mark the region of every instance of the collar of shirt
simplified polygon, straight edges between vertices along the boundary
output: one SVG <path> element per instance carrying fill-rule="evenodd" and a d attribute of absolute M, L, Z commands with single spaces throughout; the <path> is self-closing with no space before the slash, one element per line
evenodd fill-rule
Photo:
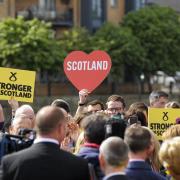
<path fill-rule="evenodd" d="M 34 144 L 42 142 L 49 142 L 54 143 L 58 145 L 59 145 L 59 142 L 57 140 L 50 138 L 37 138 L 34 140 Z"/>
<path fill-rule="evenodd" d="M 129 162 L 133 162 L 135 161 L 138 162 L 136 161 L 141 162 L 145 162 L 145 160 L 143 159 L 130 159 Z"/>
<path fill-rule="evenodd" d="M 99 150 L 100 145 L 93 143 L 86 143 L 88 142 L 84 143 L 84 146 L 87 147 L 98 148 Z"/>
<path fill-rule="evenodd" d="M 107 180 L 109 177 L 117 175 L 126 175 L 125 172 L 114 172 L 116 173 L 111 173 L 104 177 L 103 180 Z"/>

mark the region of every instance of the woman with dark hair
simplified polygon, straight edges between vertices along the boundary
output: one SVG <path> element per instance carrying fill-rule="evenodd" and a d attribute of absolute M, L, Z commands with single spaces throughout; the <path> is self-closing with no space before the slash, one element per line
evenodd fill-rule
<path fill-rule="evenodd" d="M 143 126 L 147 126 L 148 122 L 147 121 L 148 107 L 145 103 L 141 102 L 136 102 L 132 104 L 131 104 L 128 110 L 127 112 L 126 110 L 125 117 L 126 119 L 131 121 L 132 116 L 133 117 L 137 117 L 137 122 L 141 122 L 139 123 Z"/>

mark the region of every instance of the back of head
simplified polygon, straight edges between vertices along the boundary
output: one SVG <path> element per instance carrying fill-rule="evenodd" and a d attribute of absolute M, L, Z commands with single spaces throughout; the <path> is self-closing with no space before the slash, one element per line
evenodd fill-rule
<path fill-rule="evenodd" d="M 123 97 L 119 95 L 111 95 L 110 97 L 109 95 L 107 102 L 114 101 L 112 102 L 118 101 L 122 103 L 124 108 L 126 107 L 125 101 Z"/>
<path fill-rule="evenodd" d="M 43 135 L 47 135 L 51 133 L 56 129 L 59 124 L 65 121 L 65 116 L 62 110 L 63 109 L 57 108 L 59 107 L 46 106 L 39 110 L 36 116 L 35 126 L 37 133 L 38 134 Z"/>
<path fill-rule="evenodd" d="M 141 127 L 140 125 L 134 124 L 132 125 L 126 129 L 125 134 L 124 140 L 127 144 L 128 145 L 131 152 L 135 153 L 143 151 L 150 147 L 151 143 L 151 135 L 149 131 L 145 128 Z"/>
<path fill-rule="evenodd" d="M 51 106 L 56 107 L 62 108 L 68 113 L 70 113 L 70 107 L 68 103 L 62 99 L 57 99 L 53 101 L 51 105 Z"/>
<path fill-rule="evenodd" d="M 107 119 L 108 121 L 108 116 L 105 115 L 100 113 L 95 113 L 97 114 L 93 114 L 88 116 L 84 118 L 82 123 L 82 127 L 84 130 L 85 139 L 90 143 L 95 143 L 100 145 L 101 143 L 105 138 L 105 126 Z"/>
<path fill-rule="evenodd" d="M 128 159 L 128 147 L 126 143 L 119 137 L 117 137 L 113 136 L 115 137 L 110 137 L 104 141 L 102 143 L 100 147 L 100 153 L 104 158 L 104 159 L 109 166 L 115 166 L 113 167 L 119 166 L 123 166 L 127 163 Z"/>
<path fill-rule="evenodd" d="M 171 138 L 175 137 L 180 136 L 180 124 L 175 124 L 177 125 L 173 125 L 168 128 L 163 134 L 162 136 L 163 140 L 171 139 Z"/>
<path fill-rule="evenodd" d="M 132 115 L 138 112 L 148 112 L 148 107 L 145 103 L 141 102 L 136 102 L 132 104 L 131 104 L 127 112 L 126 111 L 127 116 Z"/>
<path fill-rule="evenodd" d="M 180 137 L 174 137 L 174 138 L 164 141 L 162 145 L 161 146 L 159 153 L 159 157 L 161 162 L 164 166 L 169 168 L 174 173 L 172 174 L 180 176 L 180 158 L 179 154 L 180 150 Z"/>

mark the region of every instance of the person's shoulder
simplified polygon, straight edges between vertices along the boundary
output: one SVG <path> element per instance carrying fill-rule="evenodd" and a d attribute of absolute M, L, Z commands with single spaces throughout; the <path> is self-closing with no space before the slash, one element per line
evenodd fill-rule
<path fill-rule="evenodd" d="M 10 154 L 3 156 L 1 162 L 2 165 L 9 164 L 9 165 L 14 164 L 14 165 L 16 164 L 20 164 L 20 161 L 26 157 L 27 157 L 28 151 L 29 153 L 29 148 L 16 152 L 14 152 Z"/>
<path fill-rule="evenodd" d="M 5 155 L 3 158 L 3 159 L 7 159 L 16 158 L 17 156 L 21 156 L 21 157 L 25 154 L 29 153 L 30 150 L 31 152 L 31 147 L 24 149 L 14 152 L 10 154 Z"/>
<path fill-rule="evenodd" d="M 71 162 L 76 162 L 85 164 L 86 163 L 88 162 L 84 159 L 75 155 L 65 151 L 61 149 L 60 151 L 62 156 L 65 156 L 67 160 L 71 160 Z"/>

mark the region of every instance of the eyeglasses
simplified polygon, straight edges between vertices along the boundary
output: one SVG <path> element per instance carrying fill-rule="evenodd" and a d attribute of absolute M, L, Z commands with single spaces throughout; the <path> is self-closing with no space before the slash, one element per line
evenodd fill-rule
<path fill-rule="evenodd" d="M 118 112 L 122 110 L 122 108 L 120 107 L 116 107 L 118 108 L 108 108 L 107 111 L 114 112 Z"/>

